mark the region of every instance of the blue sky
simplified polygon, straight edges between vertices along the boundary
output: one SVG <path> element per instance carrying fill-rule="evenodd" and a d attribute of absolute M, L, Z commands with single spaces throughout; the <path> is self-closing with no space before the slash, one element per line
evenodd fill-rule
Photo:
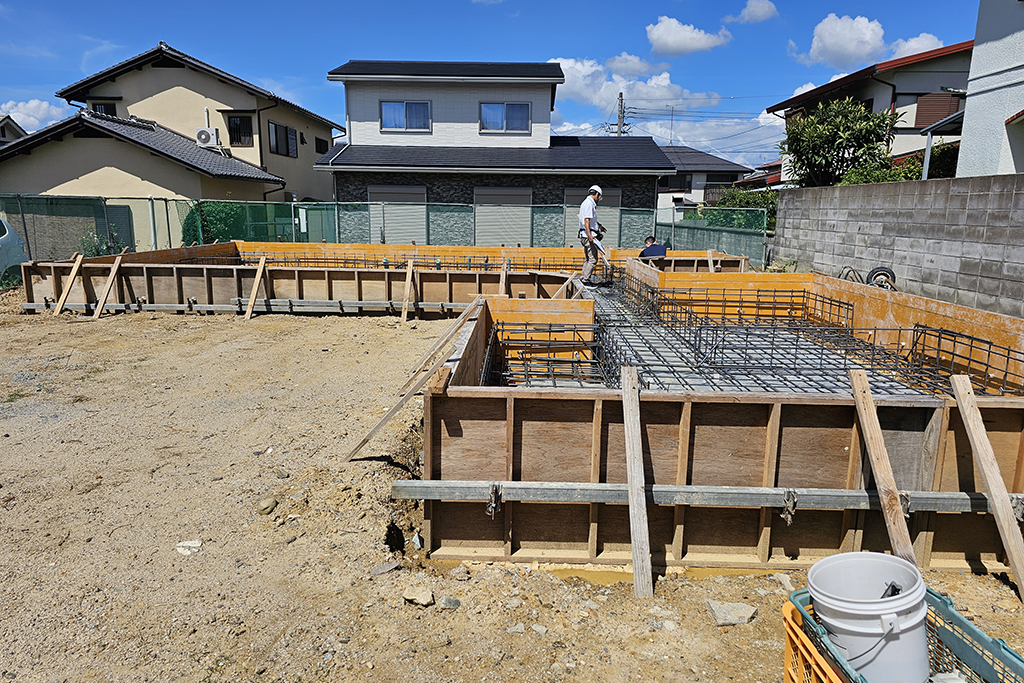
<path fill-rule="evenodd" d="M 560 88 L 554 121 L 560 134 L 604 135 L 603 123 L 613 121 L 617 92 L 625 92 L 625 104 L 635 112 L 631 134 L 653 136 L 659 144 L 684 144 L 752 165 L 776 158 L 775 143 L 783 136 L 780 120 L 762 113 L 766 107 L 810 87 L 878 61 L 973 38 L 979 0 L 933 0 L 929 2 L 770 0 L 697 0 L 550 2 L 535 0 L 435 0 L 431 2 L 258 2 L 96 3 L 0 0 L 0 113 L 10 113 L 30 131 L 74 111 L 53 92 L 110 65 L 151 48 L 161 40 L 204 61 L 271 90 L 332 120 L 344 122 L 343 85 L 327 82 L 325 73 L 351 59 L 483 61 L 561 61 L 568 82 Z"/>

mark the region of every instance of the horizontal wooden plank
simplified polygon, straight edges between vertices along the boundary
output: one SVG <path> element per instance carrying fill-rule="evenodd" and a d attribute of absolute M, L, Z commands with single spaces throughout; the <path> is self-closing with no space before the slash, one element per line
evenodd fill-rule
<path fill-rule="evenodd" d="M 392 486 L 392 499 L 409 499 L 460 501 L 487 501 L 496 487 L 503 502 L 585 503 L 628 504 L 627 484 L 539 482 L 479 481 L 457 480 L 396 480 Z M 655 505 L 685 505 L 703 507 L 783 508 L 787 493 L 796 494 L 796 510 L 881 510 L 877 494 L 873 491 L 842 489 L 668 485 L 647 485 L 646 490 Z M 984 493 L 900 491 L 909 501 L 908 512 L 990 512 L 989 501 Z M 1016 498 L 1024 500 L 1024 495 L 1017 493 Z"/>

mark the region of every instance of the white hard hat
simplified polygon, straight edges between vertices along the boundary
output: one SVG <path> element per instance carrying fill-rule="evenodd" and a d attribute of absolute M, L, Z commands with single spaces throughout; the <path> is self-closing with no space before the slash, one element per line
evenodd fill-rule
<path fill-rule="evenodd" d="M 603 196 L 603 192 L 601 188 L 601 187 L 595 184 L 590 187 L 588 191 L 588 194 L 596 192 L 598 195 Z"/>

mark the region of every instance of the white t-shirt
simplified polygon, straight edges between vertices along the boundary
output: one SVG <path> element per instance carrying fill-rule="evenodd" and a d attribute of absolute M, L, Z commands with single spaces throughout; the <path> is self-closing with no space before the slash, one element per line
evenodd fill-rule
<path fill-rule="evenodd" d="M 579 212 L 579 235 L 580 239 L 588 237 L 583 219 L 590 218 L 590 228 L 592 236 L 597 237 L 597 232 L 596 203 L 593 197 L 589 194 L 582 203 Z"/>

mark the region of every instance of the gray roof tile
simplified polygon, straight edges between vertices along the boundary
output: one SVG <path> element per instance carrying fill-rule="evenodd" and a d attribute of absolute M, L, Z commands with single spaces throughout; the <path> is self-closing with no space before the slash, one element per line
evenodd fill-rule
<path fill-rule="evenodd" d="M 114 137 L 140 146 L 155 154 L 169 159 L 210 177 L 280 184 L 284 183 L 283 179 L 245 161 L 221 154 L 218 150 L 199 147 L 194 140 L 163 127 L 154 122 L 140 119 L 123 119 L 81 109 L 76 115 L 35 132 L 0 149 L 0 162 L 19 152 L 45 143 L 59 136 L 63 136 L 85 128 L 104 132 Z"/>
<path fill-rule="evenodd" d="M 749 173 L 752 169 L 692 148 L 683 146 L 666 146 L 661 149 L 675 166 L 678 172 L 689 172 L 693 171 L 714 172 Z"/>
<path fill-rule="evenodd" d="M 338 169 L 368 167 L 418 167 L 444 169 L 516 169 L 540 171 L 561 171 L 594 170 L 611 172 L 620 171 L 648 171 L 654 174 L 674 173 L 675 167 L 650 137 L 592 137 L 552 136 L 549 148 L 441 147 L 360 145 L 347 146 L 339 143 L 317 162 L 317 166 L 328 166 Z"/>

